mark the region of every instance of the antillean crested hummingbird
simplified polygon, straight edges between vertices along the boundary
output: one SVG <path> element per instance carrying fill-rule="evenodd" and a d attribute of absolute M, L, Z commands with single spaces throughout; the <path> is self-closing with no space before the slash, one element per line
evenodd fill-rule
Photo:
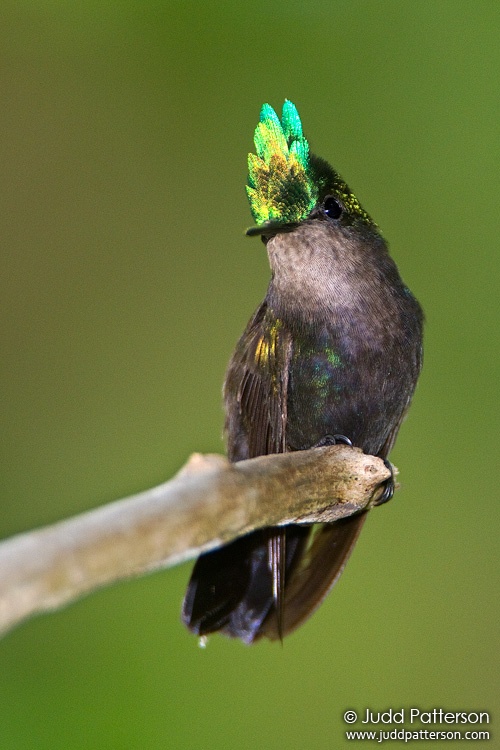
<path fill-rule="evenodd" d="M 311 154 L 296 107 L 286 99 L 281 119 L 267 103 L 263 105 L 254 137 L 256 154 L 249 154 L 247 194 L 256 224 L 247 234 L 260 236 L 266 247 L 272 274 L 266 297 L 249 322 L 229 363 L 224 386 L 228 456 L 231 461 L 343 442 L 387 460 L 412 397 L 421 368 L 423 315 L 419 304 L 403 282 L 378 228 L 339 175 L 322 159 Z M 182 617 L 187 627 L 200 636 L 219 631 L 249 643 L 261 637 L 280 640 L 309 617 L 341 574 L 367 515 L 363 513 L 329 524 L 310 526 L 297 524 L 255 531 L 217 550 L 198 557 L 185 596 Z M 394 485 L 391 475 L 378 502 L 391 498 Z"/>

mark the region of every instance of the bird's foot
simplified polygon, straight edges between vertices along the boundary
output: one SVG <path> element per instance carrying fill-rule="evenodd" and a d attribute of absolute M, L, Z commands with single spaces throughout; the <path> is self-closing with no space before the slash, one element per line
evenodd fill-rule
<path fill-rule="evenodd" d="M 386 467 L 390 472 L 390 477 L 380 484 L 383 489 L 382 493 L 374 505 L 378 506 L 383 504 L 389 501 L 393 497 L 395 489 L 394 471 L 391 463 L 387 459 L 383 459 Z"/>
<path fill-rule="evenodd" d="M 352 447 L 352 443 L 350 439 L 343 435 L 339 434 L 331 435 L 332 434 L 327 434 L 316 443 L 313 448 L 329 446 L 340 444 L 345 444 Z"/>

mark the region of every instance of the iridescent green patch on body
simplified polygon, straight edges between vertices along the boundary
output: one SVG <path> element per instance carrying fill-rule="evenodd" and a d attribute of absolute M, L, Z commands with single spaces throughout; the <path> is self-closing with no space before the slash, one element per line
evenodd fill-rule
<path fill-rule="evenodd" d="M 295 105 L 287 99 L 283 106 L 281 122 L 272 106 L 264 104 L 261 110 L 259 123 L 255 131 L 254 141 L 257 153 L 248 155 L 248 166 L 249 170 L 247 192 L 253 217 L 258 224 L 270 221 L 289 223 L 298 222 L 306 218 L 317 202 L 318 188 L 312 178 L 309 156 L 309 145 L 303 134 L 301 121 Z"/>
<path fill-rule="evenodd" d="M 328 340 L 318 341 L 316 347 L 312 341 L 301 341 L 295 340 L 292 369 L 295 384 L 299 386 L 303 395 L 307 393 L 306 399 L 315 413 L 322 413 L 327 403 L 337 399 L 341 392 L 340 377 L 340 370 L 344 367 L 340 355 L 331 346 Z"/>

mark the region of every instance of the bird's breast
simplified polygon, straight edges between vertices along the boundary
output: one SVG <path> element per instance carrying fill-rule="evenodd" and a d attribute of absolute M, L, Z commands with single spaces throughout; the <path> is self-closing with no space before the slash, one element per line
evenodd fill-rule
<path fill-rule="evenodd" d="M 414 350 L 418 343 L 415 337 L 410 337 L 381 328 L 378 324 L 371 326 L 368 319 L 346 322 L 341 319 L 306 333 L 302 332 L 294 335 L 289 368 L 287 400 L 287 444 L 290 450 L 310 448 L 327 435 L 342 434 L 355 445 L 370 453 L 379 453 L 395 425 L 399 422 L 413 391 L 416 378 Z"/>

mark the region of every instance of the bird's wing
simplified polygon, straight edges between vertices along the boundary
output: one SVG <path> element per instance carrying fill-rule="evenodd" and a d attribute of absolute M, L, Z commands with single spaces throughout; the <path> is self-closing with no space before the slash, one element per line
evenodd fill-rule
<path fill-rule="evenodd" d="M 226 412 L 226 429 L 228 444 L 228 456 L 232 462 L 261 455 L 284 452 L 285 446 L 286 409 L 289 365 L 292 349 L 292 337 L 280 320 L 274 317 L 264 302 L 258 309 L 248 325 L 237 346 L 228 369 L 224 389 Z"/>
<path fill-rule="evenodd" d="M 272 610 L 278 634 L 282 630 L 285 583 L 288 570 L 293 567 L 305 544 L 309 532 L 306 528 L 296 527 L 285 528 L 276 527 L 254 532 L 198 559 L 189 584 L 183 607 L 183 621 L 199 635 L 219 630 L 248 642 L 258 637 L 261 625 Z M 224 390 L 229 459 L 235 461 L 270 453 L 279 453 L 285 450 L 286 409 L 289 365 L 292 343 L 291 336 L 282 323 L 273 316 L 264 301 L 252 318 L 238 344 L 228 369 Z"/>
<path fill-rule="evenodd" d="M 287 395 L 289 366 L 292 349 L 292 337 L 280 320 L 275 317 L 264 302 L 258 309 L 241 338 L 229 367 L 224 388 L 229 459 L 234 461 L 266 454 L 284 452 L 287 414 Z M 307 532 L 302 528 L 295 534 L 290 530 L 278 527 L 253 533 L 246 541 L 254 545 L 250 557 L 261 562 L 249 580 L 247 590 L 227 629 L 229 633 L 239 635 L 249 620 L 251 640 L 257 637 L 262 623 L 271 609 L 278 633 L 282 633 L 285 584 L 289 569 L 305 543 Z"/>

